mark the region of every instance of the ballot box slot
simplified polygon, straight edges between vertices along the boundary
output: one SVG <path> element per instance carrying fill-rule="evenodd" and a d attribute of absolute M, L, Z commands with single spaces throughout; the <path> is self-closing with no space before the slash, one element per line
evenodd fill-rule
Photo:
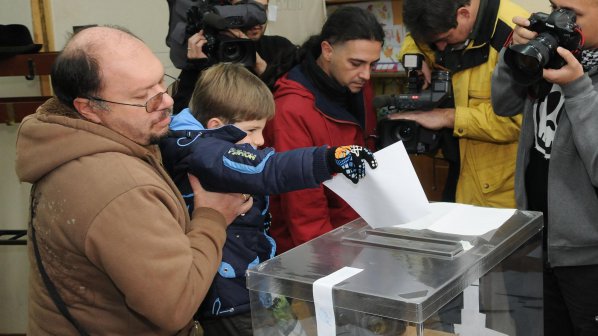
<path fill-rule="evenodd" d="M 459 243 L 458 241 L 433 237 L 402 233 L 404 232 L 393 232 L 377 230 L 363 230 L 366 235 L 382 236 L 386 237 L 395 238 L 405 239 L 424 242 L 428 242 L 438 244 L 455 245 Z"/>
<path fill-rule="evenodd" d="M 381 247 L 391 249 L 424 254 L 438 257 L 453 258 L 463 251 L 463 247 L 459 241 L 453 241 L 445 239 L 392 232 L 373 230 L 363 230 L 358 234 L 348 236 L 343 238 L 343 242 L 374 247 Z"/>

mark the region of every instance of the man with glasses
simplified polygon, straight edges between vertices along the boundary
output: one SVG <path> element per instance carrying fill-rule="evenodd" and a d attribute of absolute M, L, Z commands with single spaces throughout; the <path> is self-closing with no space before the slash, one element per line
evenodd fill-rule
<path fill-rule="evenodd" d="M 220 263 L 228 223 L 251 207 L 252 202 L 239 194 L 220 194 L 205 192 L 196 178 L 189 176 L 196 198 L 191 220 L 182 197 L 162 166 L 156 142 L 167 133 L 173 101 L 166 91 L 163 65 L 140 39 L 122 29 L 105 27 L 95 27 L 82 30 L 71 38 L 56 60 L 52 73 L 52 83 L 56 97 L 49 99 L 32 115 L 23 120 L 17 138 L 16 171 L 21 181 L 32 183 L 29 237 L 31 274 L 29 292 L 29 335 L 113 334 L 118 335 L 171 335 L 179 333 L 187 335 L 192 325 L 192 318 L 208 289 Z"/>
<path fill-rule="evenodd" d="M 189 37 L 185 35 L 186 17 L 187 10 L 198 3 L 193 0 L 168 0 L 170 14 L 169 27 L 166 43 L 170 49 L 170 58 L 173 63 L 181 72 L 179 76 L 180 82 L 180 89 L 174 97 L 175 102 L 174 109 L 175 114 L 187 107 L 196 82 L 202 70 L 213 64 L 207 57 L 203 49 L 207 41 L 201 31 Z M 284 37 L 275 35 L 265 35 L 267 23 L 248 28 L 247 30 L 233 29 L 225 30 L 221 33 L 238 38 L 247 38 L 252 40 L 256 49 L 256 63 L 249 69 L 273 90 L 275 81 L 286 72 L 295 64 L 297 47 L 290 41 Z M 245 4 L 249 2 L 259 3 L 266 12 L 268 7 L 268 0 L 224 0 L 220 1 L 214 0 L 208 0 L 209 3 L 220 5 L 230 5 Z"/>
<path fill-rule="evenodd" d="M 155 95 L 148 99 L 145 104 L 137 104 L 117 102 L 108 100 L 93 96 L 89 96 L 88 98 L 95 101 L 115 104 L 131 106 L 143 107 L 149 113 L 158 110 L 164 98 L 163 96 L 166 94 L 172 97 L 175 94 L 178 87 L 178 79 L 165 73 L 161 84 L 167 90 L 159 92 Z"/>
<path fill-rule="evenodd" d="M 403 19 L 410 33 L 402 43 L 401 55 L 415 53 L 424 55 L 423 73 L 427 83 L 431 80 L 430 70 L 449 70 L 452 77 L 454 108 L 436 108 L 429 111 L 404 112 L 390 115 L 390 119 L 402 119 L 413 120 L 425 128 L 436 130 L 447 128 L 458 139 L 459 155 L 453 162 L 459 166 L 455 202 L 494 207 L 515 207 L 514 190 L 514 173 L 517 144 L 521 122 L 521 117 L 508 118 L 496 116 L 493 112 L 490 99 L 490 81 L 493 70 L 498 60 L 498 53 L 507 39 L 514 25 L 510 20 L 514 16 L 528 17 L 528 12 L 507 0 L 403 0 Z"/>

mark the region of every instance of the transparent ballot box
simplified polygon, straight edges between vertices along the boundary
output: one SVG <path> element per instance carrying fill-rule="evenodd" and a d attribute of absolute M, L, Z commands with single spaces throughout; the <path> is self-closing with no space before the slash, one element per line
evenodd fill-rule
<path fill-rule="evenodd" d="M 403 229 L 396 227 L 373 229 L 362 219 L 358 219 L 248 270 L 247 284 L 250 294 L 254 335 L 324 335 L 402 335 L 406 336 L 483 335 L 543 335 L 542 276 L 542 214 L 530 211 L 516 211 L 507 221 L 496 229 L 479 236 L 469 236 L 422 230 Z"/>

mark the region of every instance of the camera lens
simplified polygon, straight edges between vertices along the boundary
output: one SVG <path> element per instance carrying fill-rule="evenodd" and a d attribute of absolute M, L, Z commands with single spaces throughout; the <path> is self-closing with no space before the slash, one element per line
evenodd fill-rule
<path fill-rule="evenodd" d="M 237 62 L 239 61 L 243 58 L 244 54 L 242 50 L 242 46 L 238 44 L 230 43 L 228 43 L 222 47 L 222 60 L 228 62 Z"/>
<path fill-rule="evenodd" d="M 218 62 L 224 62 L 239 63 L 248 67 L 255 65 L 255 53 L 254 41 L 247 39 L 232 39 L 221 36 L 216 54 Z"/>
<path fill-rule="evenodd" d="M 540 64 L 537 58 L 535 57 L 524 54 L 517 54 L 515 57 L 515 64 L 519 70 L 528 73 L 535 73 L 541 70 Z"/>
<path fill-rule="evenodd" d="M 399 123 L 395 129 L 395 136 L 397 140 L 408 141 L 412 140 L 415 134 L 415 132 L 413 128 L 409 122 L 407 121 L 403 121 Z"/>
<path fill-rule="evenodd" d="M 558 46 L 557 38 L 547 32 L 539 34 L 536 38 L 531 40 L 526 44 L 521 44 L 510 46 L 505 54 L 505 62 L 510 66 L 514 73 L 515 79 L 522 83 L 527 84 L 539 80 L 542 76 L 542 69 L 547 66 L 556 55 L 556 50 Z"/>

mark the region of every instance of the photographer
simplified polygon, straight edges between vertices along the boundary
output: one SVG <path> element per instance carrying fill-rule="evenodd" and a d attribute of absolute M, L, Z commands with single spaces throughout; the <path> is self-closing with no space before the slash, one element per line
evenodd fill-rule
<path fill-rule="evenodd" d="M 424 127 L 432 130 L 453 129 L 453 135 L 459 139 L 460 170 L 456 190 L 456 202 L 495 207 L 514 207 L 514 172 L 516 151 L 521 119 L 517 117 L 509 118 L 496 116 L 493 112 L 490 100 L 490 79 L 497 60 L 498 52 L 511 32 L 511 18 L 516 15 L 526 16 L 526 11 L 507 0 L 405 0 L 403 4 L 403 19 L 410 33 L 402 43 L 401 55 L 417 53 L 424 55 L 426 61 L 422 68 L 429 83 L 431 68 L 451 71 L 455 108 L 436 108 L 429 111 L 415 111 L 392 114 L 388 118 L 395 119 L 412 120 Z"/>
<path fill-rule="evenodd" d="M 243 38 L 248 38 L 253 41 L 256 49 L 256 62 L 253 68 L 253 72 L 260 77 L 265 84 L 273 91 L 276 80 L 293 67 L 297 63 L 296 54 L 299 48 L 286 38 L 278 35 L 265 35 L 265 31 L 267 27 L 267 23 L 252 26 L 244 31 L 237 29 L 231 29 L 231 31 L 236 37 Z M 269 0 L 255 0 L 255 2 L 262 4 L 267 12 Z M 243 4 L 247 0 L 231 0 L 232 5 Z"/>
<path fill-rule="evenodd" d="M 513 69 L 505 61 L 502 53 L 492 79 L 492 98 L 495 114 L 511 117 L 523 112 L 523 122 L 518 153 L 515 183 L 517 204 L 519 208 L 544 212 L 546 261 L 544 272 L 544 335 L 598 335 L 598 237 L 598 134 L 595 129 L 598 124 L 598 78 L 597 74 L 598 54 L 598 29 L 595 23 L 598 18 L 598 2 L 586 0 L 552 0 L 551 5 L 557 12 L 563 7 L 576 14 L 576 22 L 585 37 L 580 62 L 570 50 L 559 46 L 551 57 L 561 57 L 566 64 L 560 68 L 541 68 L 542 79 L 533 83 L 524 83 L 515 79 L 518 69 Z M 511 43 L 516 46 L 529 43 L 537 37 L 537 32 L 528 29 L 530 21 L 517 16 L 513 21 L 516 25 Z"/>
<path fill-rule="evenodd" d="M 205 30 L 196 32 L 190 36 L 186 31 L 188 10 L 201 2 L 205 4 L 227 6 L 237 5 L 246 6 L 254 17 L 259 6 L 265 19 L 268 4 L 268 0 L 234 0 L 230 2 L 221 0 L 168 0 L 170 13 L 169 30 L 166 40 L 167 44 L 170 48 L 170 58 L 174 65 L 181 70 L 179 77 L 179 86 L 177 94 L 174 98 L 175 102 L 174 109 L 175 114 L 187 107 L 195 84 L 202 70 L 221 60 L 209 59 L 206 50 L 207 39 Z M 286 38 L 279 36 L 270 36 L 264 35 L 267 24 L 264 19 L 263 23 L 240 28 L 224 29 L 218 33 L 227 38 L 252 39 L 255 50 L 255 61 L 245 65 L 257 75 L 273 90 L 275 81 L 295 64 L 295 54 L 298 48 Z"/>

